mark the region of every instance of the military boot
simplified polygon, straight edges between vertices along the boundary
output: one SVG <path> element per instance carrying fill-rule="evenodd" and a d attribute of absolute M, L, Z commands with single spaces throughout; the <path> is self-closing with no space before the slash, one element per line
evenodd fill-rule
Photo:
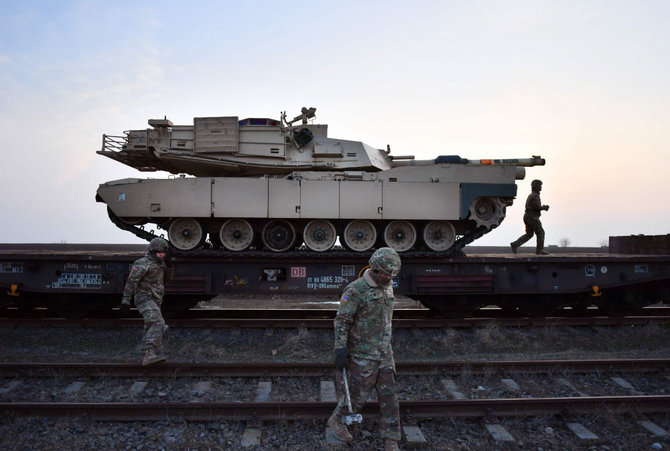
<path fill-rule="evenodd" d="M 334 412 L 329 419 L 327 423 L 331 430 L 333 434 L 338 440 L 349 443 L 353 441 L 353 437 L 348 430 L 345 424 L 343 424 Z"/>
<path fill-rule="evenodd" d="M 144 354 L 142 361 L 142 366 L 146 366 L 164 362 L 167 358 L 163 355 L 157 355 L 153 349 L 151 350 L 147 350 Z"/>
<path fill-rule="evenodd" d="M 397 441 L 392 439 L 385 439 L 385 451 L 399 451 L 398 444 L 397 446 Z"/>
<path fill-rule="evenodd" d="M 514 242 L 513 242 L 509 244 L 514 254 L 517 254 L 517 250 L 519 246 Z"/>
<path fill-rule="evenodd" d="M 541 248 L 540 248 L 536 250 L 536 254 L 539 255 L 549 255 L 549 253 L 548 252 Z"/>

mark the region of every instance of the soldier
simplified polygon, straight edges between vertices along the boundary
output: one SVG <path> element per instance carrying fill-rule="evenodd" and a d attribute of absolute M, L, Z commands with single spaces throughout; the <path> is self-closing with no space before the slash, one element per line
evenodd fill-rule
<path fill-rule="evenodd" d="M 369 261 L 370 268 L 366 270 L 362 277 L 348 285 L 343 292 L 335 321 L 334 361 L 336 368 L 336 387 L 338 403 L 327 424 L 336 438 L 347 443 L 354 440 L 343 422 L 343 416 L 349 413 L 344 392 L 342 369 L 346 367 L 353 413 L 358 413 L 364 406 L 373 388 L 376 388 L 379 401 L 381 421 L 381 434 L 385 441 L 385 450 L 398 450 L 397 443 L 400 439 L 399 406 L 396 392 L 395 369 L 392 347 L 392 320 L 394 299 L 392 278 L 398 274 L 401 266 L 400 258 L 395 250 L 385 247 L 374 252 Z"/>
<path fill-rule="evenodd" d="M 540 192 L 542 188 L 542 181 L 536 179 L 531 182 L 532 193 L 527 198 L 525 209 L 525 213 L 523 218 L 526 229 L 526 233 L 510 244 L 512 251 L 516 254 L 519 247 L 533 237 L 533 233 L 537 235 L 536 254 L 543 255 L 549 254 L 544 249 L 544 242 L 545 234 L 540 220 L 541 210 L 549 211 L 549 205 L 541 205 Z"/>
<path fill-rule="evenodd" d="M 122 310 L 128 311 L 133 297 L 138 311 L 144 318 L 144 336 L 141 349 L 143 355 L 142 364 L 144 366 L 166 361 L 166 357 L 162 354 L 162 339 L 165 327 L 165 322 L 161 313 L 161 308 L 164 292 L 164 282 L 172 278 L 172 268 L 168 268 L 165 263 L 165 259 L 168 248 L 168 242 L 161 238 L 153 238 L 149 244 L 147 254 L 134 262 L 124 289 L 121 306 Z"/>

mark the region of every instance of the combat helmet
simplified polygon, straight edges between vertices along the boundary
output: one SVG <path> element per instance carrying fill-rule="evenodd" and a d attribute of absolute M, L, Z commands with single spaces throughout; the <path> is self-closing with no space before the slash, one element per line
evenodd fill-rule
<path fill-rule="evenodd" d="M 397 276 L 401 267 L 401 261 L 397 252 L 393 249 L 389 247 L 384 247 L 375 251 L 369 259 L 369 264 L 372 270 L 377 270 L 388 276 Z"/>
<path fill-rule="evenodd" d="M 150 242 L 148 246 L 148 252 L 152 253 L 163 252 L 167 252 L 168 248 L 168 243 L 165 239 L 161 238 L 153 238 Z"/>
<path fill-rule="evenodd" d="M 534 190 L 542 187 L 542 181 L 538 179 L 536 179 L 531 182 L 531 188 Z"/>

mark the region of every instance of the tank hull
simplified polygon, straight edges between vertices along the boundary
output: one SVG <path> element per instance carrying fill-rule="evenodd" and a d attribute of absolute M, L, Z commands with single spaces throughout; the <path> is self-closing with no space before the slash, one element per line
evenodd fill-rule
<path fill-rule="evenodd" d="M 483 168 L 458 165 L 441 164 L 430 166 L 403 167 L 379 172 L 295 172 L 287 177 L 184 177 L 168 179 L 124 179 L 101 184 L 97 192 L 97 199 L 108 206 L 112 214 L 127 224 L 152 223 L 168 231 L 168 237 L 179 249 L 188 250 L 201 245 L 205 234 L 209 234 L 210 242 L 230 248 L 220 234 L 222 225 L 229 220 L 242 220 L 249 224 L 251 236 L 262 236 L 264 228 L 274 219 L 294 229 L 295 242 L 286 248 L 301 245 L 300 235 L 308 248 L 318 251 L 329 250 L 336 243 L 320 243 L 318 237 L 310 241 L 308 228 L 305 240 L 305 228 L 309 222 L 320 219 L 321 228 L 313 232 L 320 236 L 328 231 L 342 242 L 344 229 L 354 221 L 365 221 L 373 226 L 375 238 L 369 238 L 364 249 L 353 246 L 353 250 L 368 250 L 379 242 L 389 245 L 384 235 L 389 224 L 396 223 L 400 228 L 398 233 L 414 235 L 405 239 L 400 251 L 422 246 L 422 233 L 428 223 L 438 222 L 445 227 L 453 227 L 454 235 L 464 235 L 481 227 L 488 230 L 500 224 L 504 217 L 506 205 L 511 204 L 516 194 L 515 178 L 519 175 L 515 167 L 505 166 Z M 199 239 L 181 245 L 171 226 L 180 218 L 185 218 L 202 228 Z M 494 209 L 483 226 L 473 218 L 473 205 L 482 199 L 494 199 Z M 261 239 L 260 244 L 251 239 L 242 251 L 254 247 L 278 250 Z"/>
<path fill-rule="evenodd" d="M 298 173 L 292 178 L 257 177 L 211 177 L 160 179 L 124 179 L 101 184 L 96 194 L 120 217 L 169 218 L 178 216 L 205 218 L 288 218 L 457 220 L 467 218 L 471 202 L 478 197 L 501 197 L 511 201 L 517 194 L 512 171 L 501 171 L 495 178 L 488 174 L 449 181 L 432 182 L 415 179 L 389 181 L 394 175 L 393 171 L 383 177 L 376 173 L 377 180 L 338 180 L 339 174 L 327 173 L 308 178 Z"/>

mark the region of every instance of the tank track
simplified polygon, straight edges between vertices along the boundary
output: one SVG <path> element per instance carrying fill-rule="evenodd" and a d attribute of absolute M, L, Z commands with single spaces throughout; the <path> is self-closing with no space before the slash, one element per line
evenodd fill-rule
<path fill-rule="evenodd" d="M 296 250 L 279 253 L 265 250 L 257 250 L 234 252 L 220 249 L 202 248 L 194 251 L 182 251 L 175 249 L 170 250 L 171 256 L 192 257 L 258 257 L 270 259 L 278 259 L 321 255 L 330 257 L 345 258 L 352 258 L 366 256 L 373 252 L 356 252 L 343 249 L 337 249 L 333 252 L 319 253 L 307 250 Z M 403 252 L 402 257 L 425 258 L 465 257 L 463 248 L 497 227 L 496 224 L 490 228 L 480 227 L 468 232 L 455 241 L 454 245 L 444 252 L 439 252 L 420 250 Z M 149 241 L 157 237 L 165 238 L 164 234 L 158 235 L 152 231 L 145 230 L 144 226 L 131 225 L 124 222 L 108 209 L 110 220 L 119 228 L 130 232 L 142 239 Z"/>
<path fill-rule="evenodd" d="M 108 208 L 108 215 L 111 221 L 120 229 L 128 231 L 132 233 L 138 237 L 147 241 L 150 241 L 154 238 L 160 237 L 165 238 L 163 235 L 158 235 L 150 231 L 145 230 L 143 225 L 141 226 L 137 226 L 125 223 Z"/>

